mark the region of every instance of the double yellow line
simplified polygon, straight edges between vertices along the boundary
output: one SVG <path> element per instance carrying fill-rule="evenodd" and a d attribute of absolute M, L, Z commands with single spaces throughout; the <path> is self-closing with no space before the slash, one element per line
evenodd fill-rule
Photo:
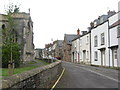
<path fill-rule="evenodd" d="M 65 70 L 65 68 L 63 68 L 63 70 L 60 76 L 51 89 L 52 90 L 53 90 L 59 81 L 63 75 Z"/>

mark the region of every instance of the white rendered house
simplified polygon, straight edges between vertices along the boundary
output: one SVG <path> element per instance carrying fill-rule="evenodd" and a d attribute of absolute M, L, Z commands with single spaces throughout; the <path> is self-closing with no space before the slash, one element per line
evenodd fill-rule
<path fill-rule="evenodd" d="M 98 19 L 94 21 L 94 27 L 91 31 L 91 56 L 92 54 L 91 59 L 91 64 L 93 65 L 108 66 L 109 66 L 110 61 L 109 60 L 109 56 L 108 41 L 108 24 L 107 15 L 103 15 L 105 16 L 102 16 Z"/>
<path fill-rule="evenodd" d="M 71 57 L 71 62 L 76 63 L 80 63 L 80 55 L 79 51 L 80 47 L 79 44 L 80 46 L 79 42 L 80 44 L 79 40 L 79 37 L 77 38 L 73 40 L 72 39 L 72 44 Z"/>
<path fill-rule="evenodd" d="M 91 56 L 90 43 L 90 32 L 87 32 L 87 33 L 81 36 L 80 39 L 80 62 L 86 64 L 90 64 L 91 62 Z"/>
<path fill-rule="evenodd" d="M 110 66 L 113 67 L 118 67 L 118 37 L 117 33 L 118 25 L 120 24 L 120 20 L 118 20 L 118 13 L 116 13 L 116 14 L 110 17 L 109 18 L 109 33 L 110 41 L 109 39 L 110 43 L 109 45 L 110 53 Z"/>

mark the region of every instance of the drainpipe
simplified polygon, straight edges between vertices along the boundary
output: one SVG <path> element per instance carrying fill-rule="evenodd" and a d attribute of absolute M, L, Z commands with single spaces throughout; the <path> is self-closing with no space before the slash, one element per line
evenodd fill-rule
<path fill-rule="evenodd" d="M 109 25 L 109 18 L 108 20 L 108 47 L 110 47 L 110 38 Z M 109 68 L 110 66 L 110 49 L 108 49 L 109 51 Z"/>
<path fill-rule="evenodd" d="M 90 32 L 90 38 L 89 36 L 90 40 L 90 44 L 89 42 L 90 46 L 89 44 L 90 48 L 89 46 L 90 50 L 90 66 L 92 62 L 91 61 L 91 54 L 92 56 L 91 52 L 92 54 L 91 47 L 91 30 Z"/>

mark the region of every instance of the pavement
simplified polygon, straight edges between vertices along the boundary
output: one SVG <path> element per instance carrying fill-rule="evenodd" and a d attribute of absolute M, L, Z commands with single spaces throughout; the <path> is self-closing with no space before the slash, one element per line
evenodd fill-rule
<path fill-rule="evenodd" d="M 118 88 L 118 70 L 106 68 L 98 67 L 90 66 L 86 65 L 76 64 L 68 62 L 63 61 L 62 64 L 62 65 L 65 69 L 65 71 L 62 77 L 58 83 L 55 88 Z"/>

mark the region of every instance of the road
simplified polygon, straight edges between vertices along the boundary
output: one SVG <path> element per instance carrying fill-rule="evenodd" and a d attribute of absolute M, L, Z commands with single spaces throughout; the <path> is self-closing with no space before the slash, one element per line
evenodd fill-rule
<path fill-rule="evenodd" d="M 62 64 L 65 69 L 65 71 L 62 77 L 58 83 L 55 88 L 118 88 L 118 70 L 111 69 L 98 67 L 90 66 L 86 65 L 74 64 L 75 63 L 65 62 L 63 60 Z"/>

